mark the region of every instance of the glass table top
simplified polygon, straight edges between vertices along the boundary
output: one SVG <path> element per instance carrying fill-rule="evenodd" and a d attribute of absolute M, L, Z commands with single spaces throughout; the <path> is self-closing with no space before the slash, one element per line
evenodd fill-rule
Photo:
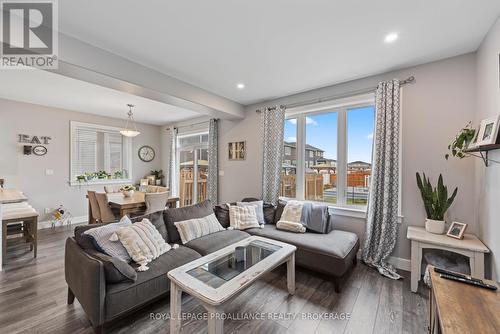
<path fill-rule="evenodd" d="M 210 286 L 214 288 L 218 288 L 227 282 L 280 249 L 281 247 L 264 241 L 254 240 L 245 246 L 237 247 L 230 253 L 222 257 L 215 259 L 204 264 L 187 272 L 190 275 Z"/>

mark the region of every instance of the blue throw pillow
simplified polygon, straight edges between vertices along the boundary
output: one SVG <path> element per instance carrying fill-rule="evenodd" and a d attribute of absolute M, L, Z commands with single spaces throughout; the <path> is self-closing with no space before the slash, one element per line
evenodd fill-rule
<path fill-rule="evenodd" d="M 130 226 L 132 223 L 128 217 L 124 216 L 118 223 L 111 223 L 104 226 L 90 229 L 83 233 L 91 237 L 92 237 L 96 249 L 112 257 L 115 257 L 124 261 L 128 263 L 132 261 L 127 251 L 120 241 L 110 241 L 109 239 L 113 233 L 115 233 L 119 228 L 123 227 Z"/>
<path fill-rule="evenodd" d="M 255 206 L 256 214 L 259 225 L 261 225 L 265 224 L 264 214 L 263 207 L 263 201 L 261 200 L 262 201 L 244 202 L 237 202 L 237 206 L 243 207 L 248 206 Z"/>

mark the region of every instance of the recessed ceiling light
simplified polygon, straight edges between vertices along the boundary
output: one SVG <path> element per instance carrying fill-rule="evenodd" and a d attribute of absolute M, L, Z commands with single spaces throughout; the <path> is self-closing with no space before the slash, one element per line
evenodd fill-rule
<path fill-rule="evenodd" d="M 245 88 L 245 84 L 243 83 L 239 83 L 236 85 L 238 89 L 244 89 Z"/>
<path fill-rule="evenodd" d="M 386 43 L 390 43 L 395 42 L 398 38 L 399 37 L 397 33 L 389 33 L 389 34 L 385 36 L 384 40 Z"/>

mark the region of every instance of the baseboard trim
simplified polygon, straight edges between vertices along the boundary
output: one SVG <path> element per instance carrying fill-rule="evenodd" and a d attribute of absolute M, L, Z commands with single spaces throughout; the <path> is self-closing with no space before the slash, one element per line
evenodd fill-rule
<path fill-rule="evenodd" d="M 408 259 L 401 258 L 397 257 L 389 257 L 389 261 L 387 261 L 397 269 L 407 271 L 411 271 L 411 261 Z M 362 250 L 360 248 L 357 254 L 358 259 L 361 259 Z"/>
<path fill-rule="evenodd" d="M 401 258 L 397 257 L 390 257 L 388 262 L 398 269 L 406 271 L 411 271 L 411 261 L 408 259 Z"/>
<path fill-rule="evenodd" d="M 88 217 L 89 216 L 86 215 L 82 216 L 72 217 L 71 221 L 72 223 L 72 225 L 84 223 L 88 221 Z M 40 221 L 42 222 L 38 222 L 38 230 L 50 228 L 52 227 L 52 225 L 51 221 Z M 59 224 L 55 226 L 61 226 Z"/>

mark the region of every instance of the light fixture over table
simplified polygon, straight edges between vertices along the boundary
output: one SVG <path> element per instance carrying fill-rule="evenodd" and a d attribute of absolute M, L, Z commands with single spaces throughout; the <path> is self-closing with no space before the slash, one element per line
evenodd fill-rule
<path fill-rule="evenodd" d="M 126 124 L 124 129 L 119 132 L 124 136 L 129 137 L 135 137 L 141 133 L 137 130 L 137 129 L 135 121 L 133 117 L 132 107 L 133 109 L 134 105 L 131 104 L 126 104 L 129 108 L 129 112 L 127 113 L 128 117 Z M 129 130 L 129 126 L 130 122 L 133 126 L 133 129 L 132 126 Z"/>

